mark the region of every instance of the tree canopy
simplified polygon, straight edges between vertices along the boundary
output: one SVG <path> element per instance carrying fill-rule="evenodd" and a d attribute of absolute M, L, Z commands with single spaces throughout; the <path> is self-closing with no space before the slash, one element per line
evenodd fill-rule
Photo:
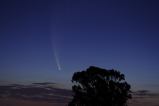
<path fill-rule="evenodd" d="M 69 106 L 127 106 L 127 101 L 130 97 L 131 98 L 130 90 L 131 86 L 125 81 L 125 77 L 124 74 L 123 74 L 118 71 L 113 69 L 109 70 L 100 68 L 94 66 L 90 66 L 89 68 L 83 71 L 79 72 L 75 72 L 72 78 L 72 82 L 75 84 L 72 87 L 72 89 L 74 93 L 72 101 L 69 104 Z"/>

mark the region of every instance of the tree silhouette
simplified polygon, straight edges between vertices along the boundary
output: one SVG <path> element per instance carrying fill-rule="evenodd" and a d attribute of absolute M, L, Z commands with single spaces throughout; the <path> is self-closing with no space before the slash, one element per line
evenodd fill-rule
<path fill-rule="evenodd" d="M 93 66 L 90 67 L 84 71 L 79 72 L 75 72 L 72 78 L 72 82 L 75 84 L 72 87 L 73 93 L 74 91 L 73 99 L 69 104 L 69 106 L 127 106 L 127 101 L 130 97 L 131 99 L 130 88 L 131 88 L 129 84 L 125 81 L 125 76 L 118 71 L 111 69 L 113 70 L 108 70 L 100 68 Z"/>

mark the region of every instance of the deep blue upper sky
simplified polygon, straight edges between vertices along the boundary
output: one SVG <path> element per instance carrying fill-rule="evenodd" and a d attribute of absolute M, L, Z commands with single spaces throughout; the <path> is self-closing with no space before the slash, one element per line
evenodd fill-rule
<path fill-rule="evenodd" d="M 142 88 L 155 90 L 159 88 L 159 29 L 159 15 L 158 13 L 159 9 L 157 0 L 1 0 L 0 3 L 0 73 L 0 81 L 16 82 L 49 81 L 68 84 L 70 82 L 73 72 L 82 70 L 87 68 L 91 65 L 99 66 L 99 67 L 111 69 L 112 68 L 119 70 L 125 74 L 128 81 L 133 85 L 134 89 L 140 89 Z M 55 50 L 61 69 L 60 72 L 57 67 L 54 51 Z"/>

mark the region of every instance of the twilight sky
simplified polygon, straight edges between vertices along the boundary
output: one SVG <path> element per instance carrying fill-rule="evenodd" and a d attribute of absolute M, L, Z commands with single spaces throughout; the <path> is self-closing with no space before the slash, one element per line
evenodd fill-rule
<path fill-rule="evenodd" d="M 60 83 L 66 86 L 70 86 L 69 84 L 72 76 L 75 71 L 80 71 L 85 69 L 92 65 L 98 66 L 104 68 L 111 69 L 113 68 L 119 70 L 126 75 L 127 80 L 133 87 L 133 89 L 149 89 L 155 91 L 159 89 L 159 9 L 157 0 L 1 0 L 0 3 L 0 83 L 5 82 L 26 82 L 24 83 L 33 82 L 39 82 L 50 81 Z"/>

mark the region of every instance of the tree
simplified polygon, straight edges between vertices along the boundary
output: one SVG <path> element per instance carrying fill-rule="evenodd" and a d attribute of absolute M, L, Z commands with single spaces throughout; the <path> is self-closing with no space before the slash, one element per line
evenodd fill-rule
<path fill-rule="evenodd" d="M 113 70 L 109 70 L 100 68 L 93 66 L 92 66 L 87 69 L 83 71 L 79 72 L 75 72 L 72 78 L 72 82 L 75 84 L 72 87 L 72 89 L 74 93 L 72 101 L 69 104 L 69 106 L 127 106 L 127 100 L 131 98 L 130 89 L 131 88 L 129 84 L 125 81 L 125 76 L 118 71 L 111 69 Z"/>

